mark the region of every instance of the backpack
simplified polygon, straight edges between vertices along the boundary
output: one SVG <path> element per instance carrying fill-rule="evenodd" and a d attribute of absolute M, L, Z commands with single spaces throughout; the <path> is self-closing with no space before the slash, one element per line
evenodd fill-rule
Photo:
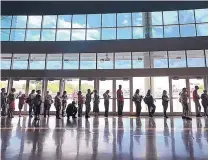
<path fill-rule="evenodd" d="M 143 99 L 146 105 L 147 103 L 148 105 L 148 99 L 145 95 L 145 98 Z"/>

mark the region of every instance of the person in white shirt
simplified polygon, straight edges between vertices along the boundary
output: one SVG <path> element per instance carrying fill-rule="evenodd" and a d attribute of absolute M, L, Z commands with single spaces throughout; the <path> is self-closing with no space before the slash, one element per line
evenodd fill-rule
<path fill-rule="evenodd" d="M 103 116 L 108 117 L 109 105 L 109 98 L 110 100 L 109 92 L 111 91 L 107 90 L 103 95 L 104 99 L 105 113 L 105 115 Z"/>

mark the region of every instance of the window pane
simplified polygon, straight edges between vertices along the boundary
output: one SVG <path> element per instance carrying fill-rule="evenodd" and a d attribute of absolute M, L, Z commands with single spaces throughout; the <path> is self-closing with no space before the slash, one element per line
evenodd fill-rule
<path fill-rule="evenodd" d="M 117 27 L 126 26 L 131 26 L 131 13 L 118 13 L 117 16 Z"/>
<path fill-rule="evenodd" d="M 133 27 L 133 39 L 141 39 L 145 38 L 145 28 L 143 27 Z"/>
<path fill-rule="evenodd" d="M 10 29 L 1 29 L 1 41 L 9 41 L 9 39 Z"/>
<path fill-rule="evenodd" d="M 13 69 L 27 69 L 28 63 L 28 56 L 30 55 L 26 54 L 14 54 L 13 65 Z"/>
<path fill-rule="evenodd" d="M 197 36 L 208 36 L 208 30 L 207 27 L 208 29 L 208 24 L 197 24 Z"/>
<path fill-rule="evenodd" d="M 195 10 L 196 22 L 199 23 L 204 22 L 208 22 L 208 9 L 197 9 Z"/>
<path fill-rule="evenodd" d="M 12 23 L 12 28 L 26 28 L 26 26 L 27 16 L 13 16 Z"/>
<path fill-rule="evenodd" d="M 116 27 L 116 14 L 102 14 L 102 27 Z"/>
<path fill-rule="evenodd" d="M 1 64 L 1 69 L 10 69 L 11 63 L 12 54 L 1 54 L 1 62 L 0 60 Z"/>
<path fill-rule="evenodd" d="M 133 24 L 131 25 L 136 26 L 143 26 L 143 22 L 142 13 L 132 13 L 132 22 Z"/>
<path fill-rule="evenodd" d="M 87 17 L 87 28 L 94 28 L 101 27 L 101 14 L 88 14 Z"/>
<path fill-rule="evenodd" d="M 173 24 L 178 24 L 178 12 L 176 11 L 164 11 L 163 13 L 164 21 L 164 25 Z"/>
<path fill-rule="evenodd" d="M 152 27 L 151 29 L 151 33 L 150 36 L 151 34 L 151 38 L 163 38 L 163 27 Z"/>
<path fill-rule="evenodd" d="M 86 26 L 86 15 L 73 15 L 73 22 L 72 20 L 73 24 L 72 22 L 72 28 L 85 28 Z"/>
<path fill-rule="evenodd" d="M 25 35 L 25 30 L 23 29 L 12 29 L 11 32 L 11 36 L 10 34 L 11 38 L 10 36 L 10 41 L 24 41 Z"/>
<path fill-rule="evenodd" d="M 46 54 L 30 54 L 30 69 L 45 69 L 45 60 Z"/>
<path fill-rule="evenodd" d="M 187 53 L 187 59 L 188 67 L 205 67 L 204 51 L 202 50 L 188 50 Z"/>
<path fill-rule="evenodd" d="M 208 50 L 205 50 L 206 60 L 206 64 L 208 68 Z"/>
<path fill-rule="evenodd" d="M 41 28 L 41 26 L 42 16 L 28 16 L 28 28 Z"/>
<path fill-rule="evenodd" d="M 85 40 L 85 29 L 73 29 L 72 32 L 72 39 L 70 40 L 74 41 L 81 40 Z"/>
<path fill-rule="evenodd" d="M 119 53 L 115 53 L 115 69 L 127 69 L 131 68 L 131 53 L 129 52 L 121 52 Z"/>
<path fill-rule="evenodd" d="M 26 41 L 39 41 L 40 39 L 40 30 L 38 29 L 29 29 L 27 30 Z"/>
<path fill-rule="evenodd" d="M 158 51 L 156 52 L 150 52 L 151 62 L 151 68 L 168 68 L 167 52 L 168 51 Z"/>
<path fill-rule="evenodd" d="M 151 14 L 152 18 L 151 16 L 152 25 L 162 25 L 163 24 L 162 19 L 162 12 L 151 12 Z"/>
<path fill-rule="evenodd" d="M 70 53 L 68 54 L 63 54 L 64 58 L 63 63 L 63 69 L 78 69 L 79 67 L 79 54 L 77 53 Z"/>
<path fill-rule="evenodd" d="M 134 68 L 150 68 L 150 65 L 149 52 L 132 52 L 133 67 Z"/>
<path fill-rule="evenodd" d="M 80 56 L 80 69 L 96 69 L 96 54 L 94 53 L 81 53 Z"/>
<path fill-rule="evenodd" d="M 12 16 L 1 16 L 1 28 L 10 28 L 12 19 Z"/>
<path fill-rule="evenodd" d="M 58 29 L 57 32 L 56 41 L 70 41 L 70 36 L 71 30 L 69 29 Z"/>
<path fill-rule="evenodd" d="M 186 60 L 185 51 L 168 51 L 169 61 L 169 68 L 182 68 L 186 67 Z"/>
<path fill-rule="evenodd" d="M 116 39 L 116 28 L 102 28 L 102 40 L 111 40 Z"/>
<path fill-rule="evenodd" d="M 179 26 L 178 25 L 176 26 L 164 26 L 164 36 L 165 38 L 172 37 L 179 37 Z"/>
<path fill-rule="evenodd" d="M 67 104 L 72 103 L 70 102 L 75 101 L 77 104 L 78 99 L 77 94 L 79 90 L 79 79 L 65 79 L 65 87 L 64 89 L 67 93 L 68 97 Z"/>
<path fill-rule="evenodd" d="M 70 15 L 58 15 L 58 23 L 57 28 L 71 28 L 71 20 L 72 16 Z"/>
<path fill-rule="evenodd" d="M 181 25 L 180 28 L 181 37 L 191 37 L 196 36 L 196 34 L 195 25 L 194 24 L 192 25 Z"/>
<path fill-rule="evenodd" d="M 87 40 L 100 40 L 100 29 L 87 29 Z"/>
<path fill-rule="evenodd" d="M 194 10 L 180 10 L 179 13 L 179 18 L 180 24 L 193 23 L 194 23 Z"/>
<path fill-rule="evenodd" d="M 5 88 L 5 89 L 7 93 L 8 84 L 8 80 L 2 80 L 1 78 L 0 84 L 0 88 Z"/>
<path fill-rule="evenodd" d="M 97 56 L 97 68 L 100 69 L 113 69 L 113 63 L 114 59 L 113 61 L 114 58 L 113 53 L 98 53 Z"/>
<path fill-rule="evenodd" d="M 42 28 L 56 28 L 57 16 L 49 15 L 47 16 L 43 16 L 43 24 Z"/>
<path fill-rule="evenodd" d="M 132 31 L 130 27 L 126 27 L 128 28 L 117 28 L 117 39 L 132 39 L 132 37 L 131 34 L 132 36 Z"/>
<path fill-rule="evenodd" d="M 62 54 L 60 53 L 56 53 L 58 54 L 47 54 L 47 67 L 45 68 L 50 69 L 62 69 Z"/>
<path fill-rule="evenodd" d="M 41 41 L 55 41 L 55 30 L 53 29 L 43 29 L 42 32 Z"/>

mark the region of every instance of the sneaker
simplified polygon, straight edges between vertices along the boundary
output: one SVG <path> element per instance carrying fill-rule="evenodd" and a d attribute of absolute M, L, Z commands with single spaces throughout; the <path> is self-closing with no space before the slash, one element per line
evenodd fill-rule
<path fill-rule="evenodd" d="M 90 118 L 90 116 L 85 116 L 85 118 Z"/>
<path fill-rule="evenodd" d="M 55 118 L 58 119 L 62 119 L 59 117 Z"/>
<path fill-rule="evenodd" d="M 31 118 L 34 116 L 30 115 L 28 116 Z"/>
<path fill-rule="evenodd" d="M 72 118 L 76 119 L 74 118 L 78 118 L 75 116 L 73 117 Z"/>

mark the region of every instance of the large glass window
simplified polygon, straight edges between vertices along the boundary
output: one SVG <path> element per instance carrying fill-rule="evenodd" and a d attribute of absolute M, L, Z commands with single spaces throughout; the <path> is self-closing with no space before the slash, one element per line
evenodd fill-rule
<path fill-rule="evenodd" d="M 197 24 L 197 36 L 208 36 L 208 32 L 207 27 L 208 29 L 208 23 L 204 24 Z"/>
<path fill-rule="evenodd" d="M 187 59 L 188 67 L 205 67 L 205 61 L 204 54 L 204 50 L 188 50 L 186 51 L 187 55 Z"/>
<path fill-rule="evenodd" d="M 97 28 L 101 27 L 101 14 L 88 14 L 87 17 L 87 28 Z"/>
<path fill-rule="evenodd" d="M 85 28 L 86 26 L 86 15 L 73 15 L 72 20 L 72 28 Z"/>
<path fill-rule="evenodd" d="M 143 22 L 142 14 L 144 13 L 140 13 L 134 12 L 136 13 L 132 13 L 132 26 L 143 26 L 144 25 Z"/>
<path fill-rule="evenodd" d="M 195 22 L 194 17 L 194 10 L 179 10 L 179 20 L 180 24 L 194 23 Z"/>
<path fill-rule="evenodd" d="M 97 53 L 97 69 L 113 69 L 114 56 L 113 53 Z"/>
<path fill-rule="evenodd" d="M 180 27 L 180 31 L 181 37 L 191 37 L 196 36 L 196 32 L 195 25 L 193 24 L 189 24 L 191 25 L 181 25 Z"/>
<path fill-rule="evenodd" d="M 102 14 L 102 27 L 116 27 L 116 14 Z"/>
<path fill-rule="evenodd" d="M 165 38 L 174 37 L 180 37 L 179 34 L 179 26 L 177 25 L 172 25 L 170 26 L 164 26 L 164 36 Z"/>
<path fill-rule="evenodd" d="M 116 28 L 102 28 L 102 40 L 112 40 L 116 39 Z"/>
<path fill-rule="evenodd" d="M 1 64 L 1 70 L 6 69 L 10 69 L 11 65 L 11 62 L 12 54 L 6 54 L 2 53 L 1 56 L 1 62 L 0 60 Z"/>
<path fill-rule="evenodd" d="M 163 23 L 162 16 L 162 12 L 151 12 L 151 21 L 152 25 L 162 25 Z"/>
<path fill-rule="evenodd" d="M 156 52 L 150 52 L 151 62 L 151 68 L 168 68 L 167 52 L 168 51 L 158 51 Z"/>
<path fill-rule="evenodd" d="M 63 69 L 78 69 L 79 67 L 79 54 L 77 53 L 66 53 L 64 54 L 63 55 Z"/>
<path fill-rule="evenodd" d="M 156 26 L 154 27 L 155 26 L 151 27 L 150 33 L 150 37 L 153 38 L 163 38 L 163 26 Z"/>
<path fill-rule="evenodd" d="M 87 29 L 87 35 L 86 40 L 100 40 L 100 34 L 101 36 L 100 29 L 98 28 L 96 29 Z"/>
<path fill-rule="evenodd" d="M 55 29 L 44 29 L 42 30 L 41 41 L 55 41 Z"/>
<path fill-rule="evenodd" d="M 178 12 L 176 11 L 164 11 L 163 14 L 164 21 L 164 25 L 177 24 L 178 24 Z"/>
<path fill-rule="evenodd" d="M 5 89 L 7 93 L 8 84 L 8 80 L 2 80 L 1 78 L 0 84 L 0 88 L 5 88 Z"/>
<path fill-rule="evenodd" d="M 80 69 L 96 69 L 96 53 L 80 53 Z"/>
<path fill-rule="evenodd" d="M 12 16 L 1 16 L 1 28 L 10 28 L 12 19 Z"/>
<path fill-rule="evenodd" d="M 186 67 L 186 58 L 185 51 L 168 51 L 169 61 L 169 68 L 182 68 Z"/>
<path fill-rule="evenodd" d="M 27 69 L 28 65 L 28 58 L 29 54 L 14 54 L 13 59 L 13 69 Z"/>
<path fill-rule="evenodd" d="M 208 9 L 197 9 L 195 10 L 196 22 L 199 23 L 208 22 Z"/>
<path fill-rule="evenodd" d="M 130 69 L 131 67 L 131 52 L 122 52 L 118 53 L 115 53 L 115 69 Z"/>
<path fill-rule="evenodd" d="M 28 28 L 41 28 L 42 16 L 28 16 Z"/>
<path fill-rule="evenodd" d="M 206 62 L 207 68 L 208 66 L 208 50 L 205 50 Z"/>
<path fill-rule="evenodd" d="M 9 41 L 10 29 L 1 29 L 1 41 Z"/>
<path fill-rule="evenodd" d="M 11 30 L 10 41 L 24 41 L 25 37 L 25 29 L 13 29 Z"/>
<path fill-rule="evenodd" d="M 75 101 L 77 104 L 78 98 L 77 94 L 79 90 L 79 79 L 66 79 L 65 82 L 65 87 L 64 89 L 67 93 L 68 97 L 67 104 L 72 103 L 70 102 Z"/>
<path fill-rule="evenodd" d="M 40 29 L 28 29 L 27 32 L 26 37 L 26 41 L 39 41 L 40 39 Z"/>
<path fill-rule="evenodd" d="M 62 69 L 62 54 L 60 53 L 56 53 L 58 54 L 47 54 L 47 67 L 45 68 L 50 69 Z"/>
<path fill-rule="evenodd" d="M 117 39 L 132 39 L 132 32 L 131 27 L 128 27 L 124 28 L 117 28 Z"/>
<path fill-rule="evenodd" d="M 70 29 L 59 29 L 57 30 L 56 41 L 70 41 L 70 37 L 71 31 Z"/>
<path fill-rule="evenodd" d="M 45 15 L 47 16 L 43 16 L 43 23 L 42 28 L 56 28 L 57 16 L 55 15 L 56 16 L 52 15 Z"/>
<path fill-rule="evenodd" d="M 131 26 L 131 13 L 118 13 L 117 16 L 117 27 L 127 26 Z"/>
<path fill-rule="evenodd" d="M 45 60 L 46 54 L 30 54 L 30 69 L 35 69 L 40 70 L 41 69 L 45 69 Z"/>
<path fill-rule="evenodd" d="M 150 68 L 150 63 L 149 52 L 132 52 L 133 67 L 134 68 Z"/>
<path fill-rule="evenodd" d="M 58 15 L 58 23 L 57 28 L 71 28 L 71 20 L 72 16 L 70 15 Z"/>
<path fill-rule="evenodd" d="M 143 27 L 133 27 L 133 39 L 141 39 L 145 38 L 145 33 L 146 35 L 145 28 Z"/>
<path fill-rule="evenodd" d="M 70 40 L 74 41 L 81 40 L 85 40 L 85 29 L 73 29 L 72 32 L 72 39 Z"/>
<path fill-rule="evenodd" d="M 12 28 L 26 28 L 26 26 L 27 16 L 13 16 L 12 23 Z"/>

